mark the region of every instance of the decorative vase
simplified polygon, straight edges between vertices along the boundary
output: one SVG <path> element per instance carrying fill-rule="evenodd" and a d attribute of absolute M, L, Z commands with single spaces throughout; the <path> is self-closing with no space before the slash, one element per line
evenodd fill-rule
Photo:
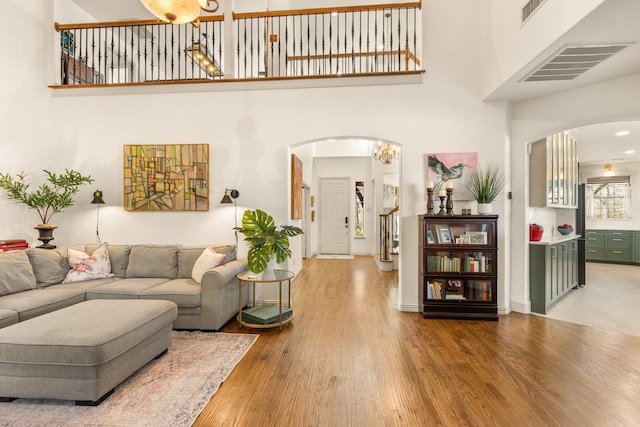
<path fill-rule="evenodd" d="M 478 203 L 477 206 L 477 210 L 479 215 L 491 214 L 492 212 L 492 204 L 490 203 Z"/>
<path fill-rule="evenodd" d="M 38 239 L 44 243 L 36 247 L 46 249 L 53 249 L 57 247 L 48 243 L 54 239 L 53 234 L 53 230 L 57 228 L 57 226 L 52 224 L 40 224 L 33 228 L 38 229 L 39 235 Z"/>
<path fill-rule="evenodd" d="M 265 269 L 261 274 L 261 278 L 264 279 L 274 279 L 275 275 L 274 271 L 276 264 L 276 255 L 271 253 L 269 261 Z"/>

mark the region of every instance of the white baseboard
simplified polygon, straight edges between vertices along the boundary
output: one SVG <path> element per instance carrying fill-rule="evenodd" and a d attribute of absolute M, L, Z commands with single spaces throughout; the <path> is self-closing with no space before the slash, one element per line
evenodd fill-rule
<path fill-rule="evenodd" d="M 398 308 L 399 311 L 404 312 L 420 312 L 419 305 L 417 304 L 398 304 L 397 308 Z"/>
<path fill-rule="evenodd" d="M 512 301 L 511 300 L 511 305 L 512 311 L 525 314 L 530 314 L 531 312 L 531 305 L 530 301 L 523 303 Z"/>

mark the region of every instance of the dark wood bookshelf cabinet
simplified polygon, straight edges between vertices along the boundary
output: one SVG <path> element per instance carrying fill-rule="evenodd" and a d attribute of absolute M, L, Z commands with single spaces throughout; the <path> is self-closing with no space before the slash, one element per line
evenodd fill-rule
<path fill-rule="evenodd" d="M 419 273 L 420 291 L 419 298 L 424 318 L 498 320 L 497 301 L 497 261 L 497 215 L 420 215 L 419 220 Z"/>

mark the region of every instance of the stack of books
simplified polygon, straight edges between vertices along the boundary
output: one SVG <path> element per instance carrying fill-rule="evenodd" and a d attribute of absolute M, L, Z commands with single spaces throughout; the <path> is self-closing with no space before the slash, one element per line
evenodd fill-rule
<path fill-rule="evenodd" d="M 27 241 L 22 239 L 7 239 L 5 240 L 0 240 L 0 252 L 5 251 L 16 250 L 20 250 L 29 248 Z"/>
<path fill-rule="evenodd" d="M 278 322 L 280 318 L 280 307 L 274 304 L 270 304 L 244 309 L 242 312 L 242 317 L 243 321 L 251 323 L 264 325 L 271 324 Z M 289 307 L 282 306 L 282 319 L 283 321 L 291 317 L 294 311 Z"/>

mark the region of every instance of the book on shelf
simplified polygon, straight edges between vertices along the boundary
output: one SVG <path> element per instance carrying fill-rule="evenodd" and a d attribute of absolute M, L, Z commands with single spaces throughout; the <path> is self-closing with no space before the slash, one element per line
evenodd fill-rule
<path fill-rule="evenodd" d="M 490 301 L 491 299 L 491 283 L 487 281 L 471 280 L 466 283 L 466 287 L 465 292 L 469 299 L 473 300 Z"/>
<path fill-rule="evenodd" d="M 486 256 L 480 255 L 475 257 L 469 256 L 458 257 L 449 255 L 428 255 L 426 262 L 427 271 L 434 272 L 477 272 L 484 273 L 489 271 L 490 267 Z"/>
<path fill-rule="evenodd" d="M 442 292 L 440 283 L 436 282 L 434 284 L 435 298 L 438 299 L 442 299 Z"/>
<path fill-rule="evenodd" d="M 435 295 L 434 284 L 431 282 L 427 282 L 427 298 L 430 299 L 435 299 Z"/>
<path fill-rule="evenodd" d="M 457 294 L 447 294 L 446 297 L 447 300 L 466 300 L 465 296 Z"/>
<path fill-rule="evenodd" d="M 427 282 L 427 299 L 443 299 L 445 294 L 445 289 L 442 283 L 437 281 Z"/>

